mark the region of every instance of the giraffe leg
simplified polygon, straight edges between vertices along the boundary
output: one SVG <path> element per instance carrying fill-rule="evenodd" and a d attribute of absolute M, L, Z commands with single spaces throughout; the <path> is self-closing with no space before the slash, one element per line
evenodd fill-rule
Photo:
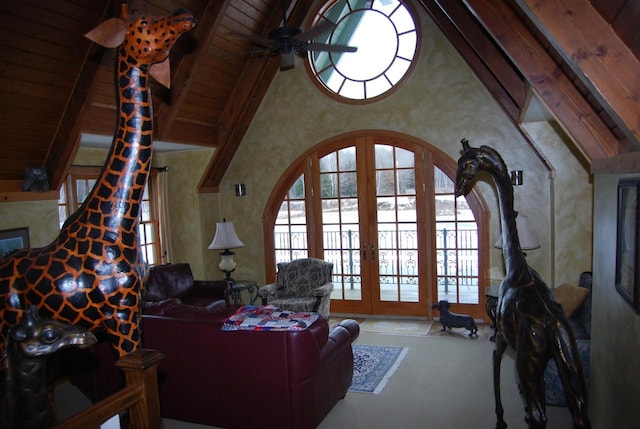
<path fill-rule="evenodd" d="M 568 407 L 572 415 L 573 421 L 573 429 L 590 429 L 591 425 L 587 410 L 587 391 L 584 378 L 582 366 L 576 344 L 571 331 L 567 324 L 559 321 L 558 339 L 557 343 L 558 347 L 554 352 L 554 356 L 562 382 L 567 400 Z"/>
<path fill-rule="evenodd" d="M 526 414 L 526 420 L 529 429 L 545 429 L 547 420 L 546 415 L 546 404 L 544 396 L 544 370 L 548 361 L 548 355 L 546 350 L 545 343 L 540 332 L 533 327 L 531 330 L 527 328 L 527 324 L 521 319 L 516 348 L 516 369 L 520 383 L 521 391 L 525 404 Z"/>
<path fill-rule="evenodd" d="M 508 427 L 503 417 L 504 411 L 501 401 L 500 386 L 501 361 L 504 352 L 505 352 L 507 345 L 506 341 L 500 332 L 495 337 L 496 345 L 493 355 L 493 379 L 495 403 L 495 411 L 497 418 L 496 429 L 504 429 Z"/>

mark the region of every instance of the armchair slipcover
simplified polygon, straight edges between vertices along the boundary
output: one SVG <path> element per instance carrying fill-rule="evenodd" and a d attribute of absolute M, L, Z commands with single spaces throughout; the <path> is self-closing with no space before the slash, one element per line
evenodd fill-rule
<path fill-rule="evenodd" d="M 319 259 L 311 258 L 305 258 L 277 264 L 277 277 L 276 282 L 260 288 L 258 293 L 262 299 L 262 305 L 271 304 L 283 310 L 299 312 L 317 312 L 327 318 L 329 314 L 330 298 L 333 287 L 331 280 L 333 264 Z"/>

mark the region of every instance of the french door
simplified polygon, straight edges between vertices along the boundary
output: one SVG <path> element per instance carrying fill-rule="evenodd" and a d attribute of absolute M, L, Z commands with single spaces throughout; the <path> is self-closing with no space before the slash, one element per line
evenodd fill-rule
<path fill-rule="evenodd" d="M 286 192 L 275 190 L 275 196 L 265 212 L 265 243 L 273 245 L 273 257 L 267 252 L 267 265 L 308 256 L 321 258 L 334 263 L 331 311 L 335 313 L 422 316 L 432 316 L 430 306 L 441 299 L 447 299 L 459 310 L 479 318 L 483 318 L 482 299 L 479 283 L 479 253 L 475 219 L 464 199 L 456 199 L 453 195 L 453 180 L 449 177 L 455 173 L 455 163 L 446 160 L 445 155 L 416 141 L 386 134 L 369 133 L 344 138 L 322 145 L 291 168 L 288 177 L 282 179 Z M 436 159 L 439 164 L 448 164 L 446 173 L 435 165 Z"/>

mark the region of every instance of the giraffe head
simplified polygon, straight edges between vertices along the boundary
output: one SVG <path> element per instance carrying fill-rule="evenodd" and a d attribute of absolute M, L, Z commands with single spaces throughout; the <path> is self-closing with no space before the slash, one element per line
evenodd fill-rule
<path fill-rule="evenodd" d="M 129 14 L 126 3 L 122 4 L 121 18 L 110 18 L 84 36 L 105 47 L 111 48 L 120 47 L 121 56 L 126 56 L 129 63 L 139 67 L 149 67 L 149 73 L 156 78 L 159 82 L 168 87 L 170 82 L 169 63 L 168 57 L 171 48 L 182 33 L 190 30 L 195 27 L 197 20 L 189 10 L 179 9 L 169 14 L 160 16 L 150 16 L 134 13 Z"/>
<path fill-rule="evenodd" d="M 11 341 L 15 342 L 22 355 L 32 358 L 44 357 L 64 348 L 72 346 L 83 348 L 91 346 L 97 342 L 96 337 L 87 329 L 49 318 L 43 319 L 39 318 L 36 306 L 30 306 L 24 311 L 23 316 L 19 323 L 10 329 L 10 337 Z"/>
<path fill-rule="evenodd" d="M 506 171 L 506 167 L 499 153 L 492 148 L 484 145 L 478 148 L 471 147 L 466 139 L 462 139 L 463 153 L 458 162 L 455 187 L 455 196 L 457 197 L 468 194 L 475 176 L 481 171 Z"/>

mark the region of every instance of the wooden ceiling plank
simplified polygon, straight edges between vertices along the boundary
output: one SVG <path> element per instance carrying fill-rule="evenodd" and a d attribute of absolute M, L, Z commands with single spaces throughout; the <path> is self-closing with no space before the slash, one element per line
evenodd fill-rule
<path fill-rule="evenodd" d="M 90 104 L 92 92 L 95 88 L 94 79 L 100 66 L 100 62 L 106 51 L 101 45 L 83 40 L 78 40 L 78 44 L 86 43 L 86 48 L 83 66 L 79 73 L 74 87 L 60 120 L 46 159 L 45 164 L 50 176 L 49 180 L 51 189 L 59 189 L 64 179 L 66 172 L 72 163 L 79 144 L 82 120 L 84 108 Z M 94 24 L 95 26 L 107 19 L 119 14 L 119 10 L 115 10 L 110 0 L 103 0 L 103 13 Z"/>
<path fill-rule="evenodd" d="M 587 0 L 517 0 L 525 12 L 538 28 L 548 38 L 569 64 L 575 65 L 574 70 L 598 97 L 610 115 L 618 118 L 633 140 L 640 143 L 640 66 L 640 61 L 631 52 L 615 32 Z"/>
<path fill-rule="evenodd" d="M 487 2 L 483 0 L 464 0 L 469 8 L 510 57 L 513 62 L 528 79 L 531 85 L 551 112 L 559 121 L 589 162 L 602 157 L 617 155 L 618 143 L 608 127 L 602 122 L 597 114 L 564 74 L 557 68 L 556 64 L 505 2 Z"/>
<path fill-rule="evenodd" d="M 182 57 L 175 73 L 172 85 L 172 105 L 163 104 L 156 108 L 155 120 L 156 134 L 160 140 L 167 138 L 170 132 L 176 118 L 194 80 L 193 76 L 197 75 L 197 70 L 201 66 L 202 58 L 206 49 L 214 36 L 220 22 L 232 0 L 218 1 L 220 0 L 209 0 L 196 28 L 194 36 L 198 41 L 198 45 L 195 51 L 187 55 Z"/>
<path fill-rule="evenodd" d="M 279 69 L 279 58 L 271 57 L 255 63 L 251 63 L 246 67 L 237 84 L 231 97 L 230 102 L 222 116 L 218 133 L 219 145 L 213 156 L 198 187 L 201 192 L 216 192 L 244 136 L 246 131 L 258 108 L 272 80 Z M 288 18 L 289 26 L 297 26 L 301 25 L 314 0 L 298 0 Z M 282 14 L 277 6 L 273 11 L 272 15 L 265 25 L 265 31 L 277 27 L 281 24 Z"/>

